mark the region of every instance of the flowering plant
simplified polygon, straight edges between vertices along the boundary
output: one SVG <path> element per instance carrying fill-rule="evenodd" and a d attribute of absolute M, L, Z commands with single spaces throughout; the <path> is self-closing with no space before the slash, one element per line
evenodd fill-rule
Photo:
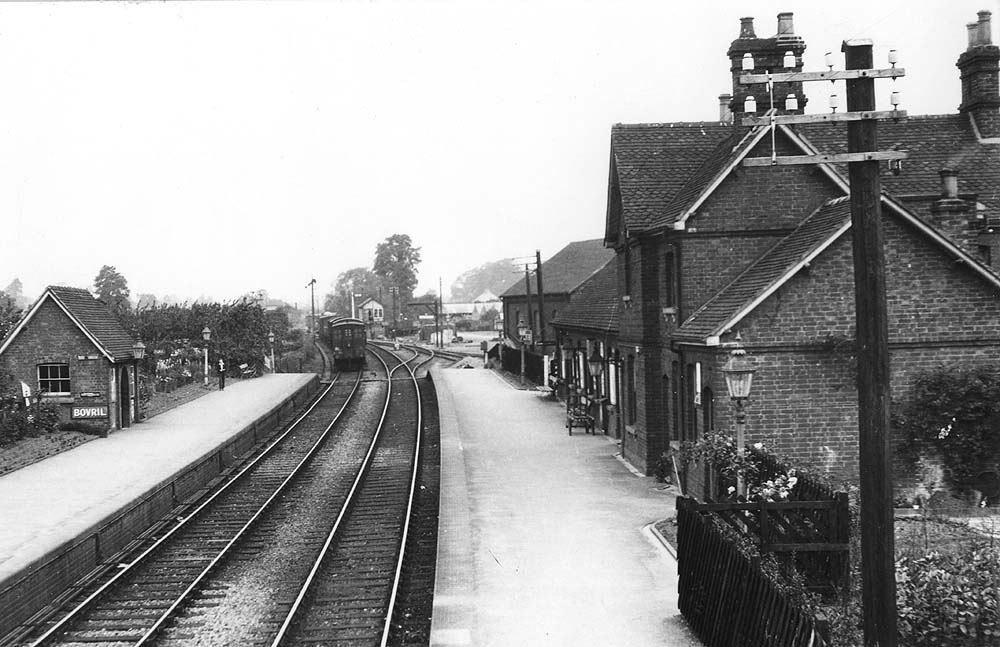
<path fill-rule="evenodd" d="M 792 490 L 798 481 L 795 469 L 789 469 L 787 474 L 779 475 L 756 486 L 751 487 L 748 492 L 750 500 L 777 501 L 787 501 Z"/>

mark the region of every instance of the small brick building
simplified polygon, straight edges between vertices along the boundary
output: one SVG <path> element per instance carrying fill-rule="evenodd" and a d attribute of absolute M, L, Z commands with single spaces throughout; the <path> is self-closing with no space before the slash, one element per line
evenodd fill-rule
<path fill-rule="evenodd" d="M 29 388 L 33 396 L 40 395 L 41 401 L 59 405 L 62 421 L 81 420 L 110 429 L 128 427 L 135 416 L 135 342 L 105 305 L 84 289 L 49 286 L 0 345 L 0 366 Z"/>
<path fill-rule="evenodd" d="M 751 51 L 761 70 L 778 66 L 786 50 L 794 52 L 799 70 L 805 43 L 794 34 L 791 14 L 780 14 L 778 36 L 758 39 L 751 19 L 745 19 L 728 52 L 734 82 L 733 93 L 721 96 L 719 121 L 613 126 L 605 244 L 616 251 L 620 311 L 617 350 L 623 367 L 623 409 L 636 412 L 626 423 L 625 458 L 648 473 L 668 446 L 696 439 L 709 430 L 730 431 L 734 415 L 721 370 L 737 333 L 758 367 L 747 411 L 749 440 L 773 440 L 779 452 L 849 477 L 857 471 L 857 394 L 855 386 L 853 260 L 846 165 L 743 167 L 742 159 L 772 155 L 770 129 L 741 127 L 744 94 L 766 95 L 766 91 L 737 85 L 743 54 Z M 979 12 L 979 22 L 969 26 L 969 49 L 959 57 L 961 104 L 957 114 L 918 116 L 878 124 L 879 148 L 909 151 L 901 168 L 881 168 L 893 401 L 905 402 L 917 373 L 942 364 L 1000 363 L 1000 167 L 1000 92 L 998 86 L 1000 51 L 990 40 L 990 12 Z M 848 140 L 842 124 L 778 126 L 774 142 L 778 156 L 845 152 Z M 801 83 L 790 83 L 775 94 L 802 93 Z"/>

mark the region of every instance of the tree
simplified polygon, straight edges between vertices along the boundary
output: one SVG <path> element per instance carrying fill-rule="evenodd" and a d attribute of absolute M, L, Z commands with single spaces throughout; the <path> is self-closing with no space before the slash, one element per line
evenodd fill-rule
<path fill-rule="evenodd" d="M 341 273 L 334 284 L 333 291 L 325 296 L 323 307 L 324 311 L 334 312 L 346 316 L 351 312 L 351 294 L 361 294 L 362 298 L 379 296 L 380 282 L 372 270 L 362 267 L 356 267 Z"/>
<path fill-rule="evenodd" d="M 512 258 L 508 258 L 487 263 L 464 272 L 451 284 L 451 298 L 457 302 L 470 302 L 487 290 L 497 295 L 501 294 L 524 275 L 515 264 Z"/>
<path fill-rule="evenodd" d="M 13 302 L 17 307 L 23 309 L 30 305 L 30 301 L 23 295 L 23 285 L 19 278 L 14 278 L 11 282 L 2 292 L 6 294 Z"/>
<path fill-rule="evenodd" d="M 114 266 L 103 265 L 94 281 L 94 286 L 98 299 L 105 303 L 116 315 L 120 315 L 131 307 L 129 300 L 129 289 L 125 277 L 117 271 Z"/>
<path fill-rule="evenodd" d="M 417 267 L 421 261 L 420 248 L 414 247 L 408 234 L 393 234 L 377 246 L 373 272 L 386 288 L 393 287 L 398 289 L 404 301 L 409 300 L 417 285 Z"/>
<path fill-rule="evenodd" d="M 20 319 L 23 310 L 18 306 L 16 299 L 3 291 L 0 291 L 0 341 L 14 328 Z"/>

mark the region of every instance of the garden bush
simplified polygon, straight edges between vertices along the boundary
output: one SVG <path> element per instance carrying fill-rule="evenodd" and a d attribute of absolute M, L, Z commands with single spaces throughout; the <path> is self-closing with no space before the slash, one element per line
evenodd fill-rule
<path fill-rule="evenodd" d="M 910 404 L 898 410 L 893 417 L 895 425 L 902 431 L 906 440 L 905 449 L 915 460 L 931 449 L 941 458 L 950 484 L 957 494 L 966 494 L 971 492 L 976 477 L 982 470 L 995 468 L 1000 459 L 1000 434 L 995 432 L 1000 426 L 1000 369 L 994 366 L 964 367 L 943 366 L 919 375 L 915 382 Z"/>
<path fill-rule="evenodd" d="M 918 559 L 902 558 L 896 564 L 898 627 L 901 643 L 915 647 L 982 647 L 1000 645 L 1000 548 L 984 546 L 970 553 L 962 554 L 933 551 Z"/>

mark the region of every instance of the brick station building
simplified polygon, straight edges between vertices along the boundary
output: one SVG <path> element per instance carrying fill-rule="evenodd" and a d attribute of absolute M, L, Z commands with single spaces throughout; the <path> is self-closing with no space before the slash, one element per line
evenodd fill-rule
<path fill-rule="evenodd" d="M 770 129 L 740 126 L 745 95 L 755 93 L 762 113 L 767 91 L 737 84 L 744 53 L 752 53 L 758 70 L 779 69 L 785 52 L 793 51 L 799 71 L 805 43 L 794 34 L 791 14 L 779 14 L 777 36 L 757 38 L 751 18 L 745 18 L 727 54 L 734 81 L 732 93 L 721 97 L 719 121 L 616 125 L 612 129 L 605 244 L 616 251 L 619 300 L 617 347 L 626 412 L 624 456 L 647 473 L 666 449 L 714 430 L 732 432 L 734 415 L 721 369 L 738 334 L 758 369 L 748 404 L 747 441 L 772 440 L 781 454 L 851 478 L 857 471 L 857 398 L 854 357 L 855 320 L 849 188 L 846 165 L 743 167 L 742 159 L 772 155 Z M 878 123 L 879 149 L 910 152 L 900 167 L 881 166 L 892 393 L 894 402 L 906 402 L 918 373 L 939 366 L 1000 362 L 1000 109 L 1000 49 L 991 42 L 990 12 L 980 12 L 978 22 L 969 25 L 969 47 L 958 57 L 955 100 L 961 104 L 956 114 L 918 116 Z M 778 156 L 845 152 L 848 140 L 842 123 L 777 126 L 774 145 Z M 778 87 L 777 113 L 800 112 L 805 102 L 800 82 Z M 783 98 L 796 93 L 801 108 L 786 112 Z M 700 495 L 701 475 L 694 473 L 689 486 Z"/>
<path fill-rule="evenodd" d="M 85 421 L 107 429 L 118 429 L 129 426 L 134 418 L 135 398 L 136 343 L 105 305 L 84 289 L 49 286 L 0 345 L 0 366 L 29 388 L 33 397 L 40 396 L 41 401 L 58 405 L 61 419 Z"/>

